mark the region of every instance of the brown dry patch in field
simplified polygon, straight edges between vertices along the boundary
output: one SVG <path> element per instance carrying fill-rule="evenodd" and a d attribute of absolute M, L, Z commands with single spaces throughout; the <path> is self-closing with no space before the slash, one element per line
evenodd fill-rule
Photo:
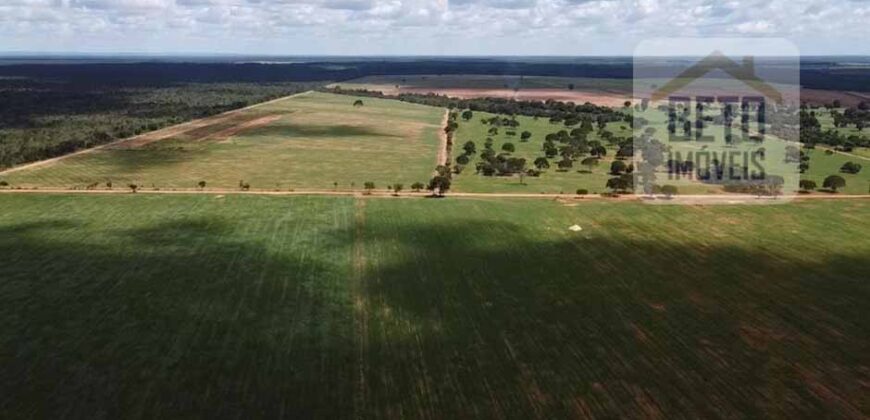
<path fill-rule="evenodd" d="M 739 329 L 739 334 L 742 340 L 748 345 L 754 349 L 759 350 L 766 350 L 771 343 L 780 341 L 787 336 L 783 333 L 778 333 L 769 328 L 756 326 L 745 325 L 741 325 Z"/>
<path fill-rule="evenodd" d="M 650 307 L 658 312 L 665 312 L 667 309 L 666 305 L 664 304 L 652 302 L 647 302 L 647 303 Z"/>
<path fill-rule="evenodd" d="M 650 340 L 649 335 L 645 330 L 636 324 L 631 322 L 627 325 L 631 330 L 635 338 L 640 342 L 644 344 L 648 344 Z"/>
<path fill-rule="evenodd" d="M 270 115 L 267 116 L 248 121 L 227 129 L 223 130 L 201 140 L 224 141 L 244 131 L 249 130 L 268 125 L 282 117 L 281 115 Z"/>
<path fill-rule="evenodd" d="M 388 95 L 397 95 L 402 93 L 423 94 L 431 93 L 455 98 L 468 99 L 490 97 L 530 101 L 541 101 L 552 100 L 580 104 L 588 102 L 598 105 L 617 107 L 623 106 L 624 102 L 632 99 L 631 94 L 613 91 L 568 90 L 551 88 L 539 88 L 519 89 L 499 88 L 495 89 L 489 88 L 470 88 L 408 87 L 380 86 L 376 89 Z"/>
<path fill-rule="evenodd" d="M 836 411 L 845 418 L 851 418 L 860 419 L 867 418 L 865 414 L 851 402 L 852 397 L 838 392 L 823 382 L 823 379 L 819 377 L 820 375 L 807 369 L 799 365 L 796 368 L 797 372 L 807 387 L 809 392 L 821 401 L 825 403 L 832 411 Z"/>
<path fill-rule="evenodd" d="M 822 105 L 831 103 L 835 100 L 839 100 L 842 106 L 855 107 L 862 101 L 870 101 L 870 92 L 839 91 L 833 90 L 801 89 L 801 101 L 806 103 Z"/>

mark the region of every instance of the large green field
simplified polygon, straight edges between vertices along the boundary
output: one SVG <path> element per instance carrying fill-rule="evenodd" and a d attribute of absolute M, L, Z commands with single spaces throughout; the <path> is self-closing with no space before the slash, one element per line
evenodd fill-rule
<path fill-rule="evenodd" d="M 0 174 L 0 179 L 18 187 L 82 188 L 96 182 L 101 189 L 108 182 L 121 189 L 132 183 L 148 188 L 195 188 L 200 181 L 206 181 L 209 188 L 236 188 L 242 180 L 254 189 L 332 189 L 337 181 L 339 188 L 350 189 L 352 184 L 359 189 L 369 180 L 381 186 L 398 182 L 406 185 L 427 180 L 435 166 L 439 145 L 438 135 L 444 113 L 442 109 L 373 98 L 363 98 L 364 106 L 354 108 L 355 97 L 310 92 L 276 102 L 251 108 L 230 119 L 215 119 L 205 126 L 178 132 L 168 138 L 144 144 L 136 142 L 69 157 L 51 164 L 8 174 Z"/>
<path fill-rule="evenodd" d="M 507 417 L 863 417 L 868 413 L 870 285 L 870 245 L 862 234 L 870 229 L 870 202 L 815 200 L 777 206 L 647 206 L 635 203 L 498 200 L 129 195 L 91 196 L 0 194 L 0 353 L 0 417 L 223 417 L 432 418 Z M 567 230 L 574 223 L 583 226 L 581 233 Z"/>

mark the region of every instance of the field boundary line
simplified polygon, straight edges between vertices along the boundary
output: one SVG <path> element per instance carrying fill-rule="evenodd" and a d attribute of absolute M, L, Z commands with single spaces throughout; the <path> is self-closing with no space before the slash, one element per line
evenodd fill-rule
<path fill-rule="evenodd" d="M 366 212 L 366 203 L 364 199 L 357 198 L 354 200 L 352 262 L 352 282 L 351 287 L 354 309 L 354 339 L 356 362 L 355 374 L 357 375 L 353 398 L 354 417 L 358 419 L 365 418 L 364 413 L 366 413 L 367 389 L 366 378 L 369 370 L 367 362 L 366 351 L 368 347 L 368 311 L 364 285 L 366 264 L 364 242 Z"/>
<path fill-rule="evenodd" d="M 267 101 L 228 111 L 203 118 L 196 119 L 129 137 L 115 140 L 110 142 L 52 158 L 37 161 L 11 167 L 0 171 L 0 175 L 4 175 L 51 164 L 70 157 L 81 155 L 120 145 L 124 143 L 133 141 L 148 136 L 159 136 L 161 132 L 169 132 L 168 136 L 156 140 L 155 142 L 164 140 L 172 135 L 176 131 L 187 126 L 192 126 L 195 128 L 197 124 L 213 119 L 218 119 L 225 118 L 252 109 L 299 96 L 313 92 L 311 90 L 277 98 Z"/>
<path fill-rule="evenodd" d="M 211 189 L 200 191 L 195 189 L 157 190 L 139 190 L 135 193 L 123 188 L 108 190 L 82 190 L 41 188 L 43 189 L 0 189 L 0 194 L 111 195 L 133 195 L 137 194 L 156 195 L 189 195 L 212 196 L 236 195 L 285 196 L 326 196 L 366 198 L 433 198 L 432 194 L 427 192 L 404 192 L 398 196 L 388 191 L 365 192 L 359 191 L 323 190 L 275 191 L 265 190 Z M 495 193 L 451 192 L 443 198 L 502 198 L 564 200 L 573 202 L 596 201 L 624 202 L 629 201 L 641 202 L 646 200 L 646 198 L 628 194 L 615 197 L 604 197 L 597 195 L 580 196 L 569 194 L 547 193 Z M 758 198 L 754 196 L 740 196 L 725 194 L 716 195 L 677 195 L 674 199 L 692 199 L 741 200 L 741 202 L 755 202 L 776 201 L 770 197 Z M 870 194 L 857 195 L 839 194 L 809 194 L 789 197 L 793 200 L 831 200 L 870 199 Z M 655 200 L 664 200 L 660 196 Z"/>
<path fill-rule="evenodd" d="M 840 151 L 836 150 L 836 149 L 823 146 L 817 146 L 819 145 L 815 146 L 823 150 L 829 150 L 835 153 L 855 158 L 870 161 L 870 158 L 854 154 L 848 152 Z"/>

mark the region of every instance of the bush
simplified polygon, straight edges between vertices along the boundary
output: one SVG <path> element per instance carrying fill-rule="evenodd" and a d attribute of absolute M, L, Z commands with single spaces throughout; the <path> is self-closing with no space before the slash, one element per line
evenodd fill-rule
<path fill-rule="evenodd" d="M 843 164 L 841 168 L 840 167 L 840 172 L 844 173 L 855 174 L 859 173 L 862 169 L 862 165 L 850 161 Z"/>
<path fill-rule="evenodd" d="M 829 175 L 823 182 L 823 187 L 831 190 L 835 192 L 840 188 L 846 187 L 846 181 L 841 177 L 837 175 Z"/>
<path fill-rule="evenodd" d="M 576 192 L 577 195 L 585 195 L 589 194 L 589 191 L 586 189 L 577 189 Z"/>

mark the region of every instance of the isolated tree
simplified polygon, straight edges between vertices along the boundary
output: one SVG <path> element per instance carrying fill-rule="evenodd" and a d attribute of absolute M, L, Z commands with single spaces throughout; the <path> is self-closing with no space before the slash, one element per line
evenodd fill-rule
<path fill-rule="evenodd" d="M 531 132 L 527 131 L 523 131 L 521 134 L 520 139 L 521 137 L 521 141 L 527 141 L 531 138 L 532 134 Z"/>
<path fill-rule="evenodd" d="M 627 166 L 624 162 L 619 160 L 616 160 L 611 163 L 610 169 L 610 173 L 614 175 L 619 175 L 627 170 Z"/>
<path fill-rule="evenodd" d="M 469 155 L 465 154 L 461 154 L 463 155 L 459 155 L 456 159 L 457 164 L 463 165 L 467 165 L 468 164 L 470 160 Z"/>
<path fill-rule="evenodd" d="M 366 194 L 371 194 L 372 190 L 374 190 L 376 187 L 374 182 L 368 181 L 364 183 L 364 189 L 366 190 Z"/>
<path fill-rule="evenodd" d="M 599 161 L 597 158 L 593 157 L 589 157 L 582 160 L 581 164 L 587 167 L 590 173 L 592 171 L 594 167 L 598 165 Z"/>
<path fill-rule="evenodd" d="M 850 161 L 845 163 L 844 163 L 840 169 L 840 172 L 844 173 L 855 174 L 859 173 L 862 169 L 862 165 Z"/>
<path fill-rule="evenodd" d="M 468 121 L 472 119 L 473 117 L 473 113 L 471 110 L 467 110 L 463 112 L 461 116 L 462 116 L 463 120 Z"/>
<path fill-rule="evenodd" d="M 128 185 L 128 187 L 131 191 L 132 193 L 136 193 L 139 188 L 140 187 L 136 184 L 132 184 L 132 183 Z"/>
<path fill-rule="evenodd" d="M 502 145 L 501 149 L 504 151 L 512 153 L 515 152 L 515 147 L 513 143 L 511 143 L 507 142 Z"/>
<path fill-rule="evenodd" d="M 586 195 L 590 192 L 586 189 L 577 189 L 576 191 L 576 195 Z"/>
<path fill-rule="evenodd" d="M 550 167 L 549 161 L 544 157 L 537 157 L 534 162 L 534 166 L 539 170 L 549 169 Z"/>
<path fill-rule="evenodd" d="M 336 191 L 338 188 L 339 183 L 336 181 L 333 182 L 334 188 Z"/>
<path fill-rule="evenodd" d="M 402 191 L 404 187 L 403 184 L 399 183 L 394 183 L 396 184 L 393 184 L 392 188 L 395 196 L 398 196 L 401 191 Z"/>
<path fill-rule="evenodd" d="M 802 190 L 807 191 L 811 191 L 817 189 L 817 185 L 815 181 L 811 180 L 800 180 L 799 185 L 801 189 Z"/>
<path fill-rule="evenodd" d="M 105 185 L 106 185 L 106 186 L 110 191 L 113 187 L 113 185 L 112 181 L 107 181 Z"/>
<path fill-rule="evenodd" d="M 426 186 L 422 183 L 420 182 L 416 182 L 412 184 L 411 185 L 411 189 L 416 192 L 420 192 Z"/>
<path fill-rule="evenodd" d="M 199 181 L 197 185 L 198 185 L 198 188 L 202 191 L 206 186 L 206 181 Z"/>
<path fill-rule="evenodd" d="M 463 149 L 466 155 L 472 155 L 476 153 L 476 146 L 474 142 L 472 141 L 468 141 L 463 145 Z"/>
<path fill-rule="evenodd" d="M 830 175 L 824 179 L 823 183 L 823 187 L 831 190 L 835 192 L 840 188 L 846 187 L 846 183 L 845 179 L 837 175 Z"/>
<path fill-rule="evenodd" d="M 245 191 L 249 191 L 251 187 L 249 183 L 246 182 L 241 185 L 241 190 Z"/>
<path fill-rule="evenodd" d="M 434 194 L 438 196 L 443 196 L 450 189 L 451 185 L 451 179 L 447 176 L 441 175 L 437 175 L 431 179 L 427 188 L 430 191 Z"/>
<path fill-rule="evenodd" d="M 364 105 L 363 101 L 361 99 L 357 99 L 353 104 L 354 107 L 360 107 Z"/>
<path fill-rule="evenodd" d="M 668 198 L 670 198 L 678 193 L 678 189 L 676 186 L 672 185 L 663 185 L 661 188 L 661 193 L 665 195 Z"/>

